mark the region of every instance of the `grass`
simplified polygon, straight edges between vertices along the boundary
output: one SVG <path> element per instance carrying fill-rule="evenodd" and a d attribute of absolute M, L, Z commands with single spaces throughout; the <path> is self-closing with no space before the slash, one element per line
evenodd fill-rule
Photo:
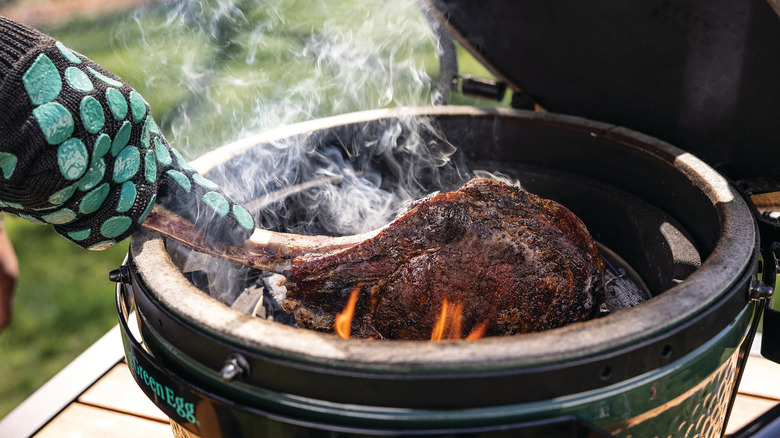
<path fill-rule="evenodd" d="M 6 217 L 6 226 L 20 261 L 20 277 L 17 289 L 12 324 L 0 334 L 0 398 L 0 418 L 6 414 L 116 324 L 116 314 L 113 303 L 113 284 L 108 281 L 108 273 L 120 265 L 127 251 L 127 243 L 122 244 L 101 253 L 88 252 L 58 236 L 51 227 L 36 225 L 14 217 Z"/>
<path fill-rule="evenodd" d="M 219 9 L 219 3 L 207 1 L 154 3 L 136 11 L 86 19 L 77 17 L 57 27 L 41 29 L 125 79 L 147 99 L 168 140 L 191 158 L 246 133 L 339 113 L 383 107 L 428 104 L 438 68 L 434 45 L 415 3 L 368 0 L 306 2 L 306 7 L 296 0 L 270 0 L 262 2 L 231 2 L 239 9 Z M 86 251 L 59 237 L 52 229 L 8 216 L 6 224 L 20 261 L 20 281 L 17 288 L 13 323 L 0 336 L 0 418 L 5 415 L 117 323 L 112 283 L 107 280 L 109 272 L 119 266 L 127 251 L 127 242 L 100 253 Z M 490 77 L 485 70 L 461 50 L 459 60 L 461 73 Z M 452 103 L 482 105 L 487 102 L 455 95 Z M 418 77 L 420 69 L 428 74 Z"/>

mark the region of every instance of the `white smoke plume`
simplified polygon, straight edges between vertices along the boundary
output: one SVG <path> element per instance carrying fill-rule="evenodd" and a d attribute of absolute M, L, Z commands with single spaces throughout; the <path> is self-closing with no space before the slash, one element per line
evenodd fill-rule
<path fill-rule="evenodd" d="M 393 107 L 430 105 L 436 90 L 437 40 L 419 5 L 415 0 L 305 1 L 283 0 L 252 1 L 230 0 L 196 0 L 153 3 L 141 9 L 116 31 L 120 43 L 123 35 L 141 35 L 143 50 L 154 55 L 154 61 L 143 66 L 145 86 L 175 103 L 158 121 L 171 142 L 189 158 L 256 133 L 293 123 L 362 110 Z M 298 232 L 344 234 L 364 232 L 384 225 L 408 203 L 427 194 L 431 185 L 436 189 L 466 180 L 454 159 L 456 149 L 436 133 L 427 119 L 407 118 L 385 126 L 385 131 L 369 135 L 341 148 L 304 141 L 286 141 L 254 152 L 240 173 L 232 172 L 216 181 L 254 212 L 262 226 Z M 365 156 L 382 162 L 380 173 Z M 277 196 L 290 191 L 296 193 L 287 200 Z"/>
<path fill-rule="evenodd" d="M 139 10 L 117 32 L 119 40 L 123 33 L 141 34 L 146 52 L 154 56 L 154 61 L 144 66 L 145 85 L 154 92 L 174 94 L 175 108 L 162 116 L 161 125 L 190 158 L 225 143 L 271 128 L 330 115 L 377 108 L 430 104 L 435 79 L 429 77 L 426 68 L 436 67 L 435 41 L 432 32 L 417 3 L 412 0 L 391 1 L 379 0 L 344 1 L 330 0 L 297 1 L 289 0 L 243 1 L 239 0 L 196 0 L 153 3 Z"/>

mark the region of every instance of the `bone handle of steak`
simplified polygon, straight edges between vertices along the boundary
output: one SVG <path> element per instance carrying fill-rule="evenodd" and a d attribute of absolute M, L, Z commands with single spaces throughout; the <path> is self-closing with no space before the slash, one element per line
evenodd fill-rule
<path fill-rule="evenodd" d="M 377 234 L 378 230 L 358 235 L 337 237 L 323 236 L 310 236 L 256 229 L 248 240 L 238 245 L 228 245 L 215 241 L 192 223 L 157 205 L 142 224 L 144 228 L 157 232 L 194 250 L 223 259 L 255 268 L 284 274 L 290 271 L 293 259 L 309 255 L 327 253 L 350 247 Z"/>

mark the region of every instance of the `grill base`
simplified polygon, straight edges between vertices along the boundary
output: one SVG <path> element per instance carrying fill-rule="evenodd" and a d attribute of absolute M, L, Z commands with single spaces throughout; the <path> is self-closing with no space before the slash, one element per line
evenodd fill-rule
<path fill-rule="evenodd" d="M 737 376 L 750 345 L 749 324 L 759 306 L 747 306 L 730 325 L 709 342 L 677 361 L 646 375 L 599 389 L 554 400 L 477 409 L 440 411 L 397 409 L 341 404 L 296 398 L 294 405 L 288 395 L 267 391 L 257 392 L 255 400 L 237 396 L 241 385 L 220 382 L 217 371 L 208 370 L 191 363 L 189 368 L 176 372 L 144 349 L 130 332 L 127 305 L 132 303 L 131 287 L 118 285 L 117 300 L 121 315 L 120 325 L 127 358 L 134 378 L 150 399 L 172 419 L 174 434 L 179 437 L 248 436 L 320 436 L 323 432 L 340 437 L 403 435 L 436 436 L 525 436 L 570 437 L 584 431 L 598 436 L 719 437 L 724 429 L 731 398 L 738 384 Z M 138 320 L 146 339 L 153 335 L 144 317 L 139 315 Z"/>

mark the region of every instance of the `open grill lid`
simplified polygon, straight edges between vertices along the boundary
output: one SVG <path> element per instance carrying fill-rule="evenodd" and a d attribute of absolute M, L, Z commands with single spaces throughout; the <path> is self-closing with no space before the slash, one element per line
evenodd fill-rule
<path fill-rule="evenodd" d="M 433 14 L 451 35 L 516 92 L 527 93 L 549 111 L 582 116 L 631 128 L 667 141 L 694 154 L 734 181 L 745 180 L 771 191 L 780 187 L 780 94 L 780 19 L 766 0 L 639 0 L 628 2 L 621 0 L 548 0 L 544 2 L 508 0 L 430 0 Z"/>

